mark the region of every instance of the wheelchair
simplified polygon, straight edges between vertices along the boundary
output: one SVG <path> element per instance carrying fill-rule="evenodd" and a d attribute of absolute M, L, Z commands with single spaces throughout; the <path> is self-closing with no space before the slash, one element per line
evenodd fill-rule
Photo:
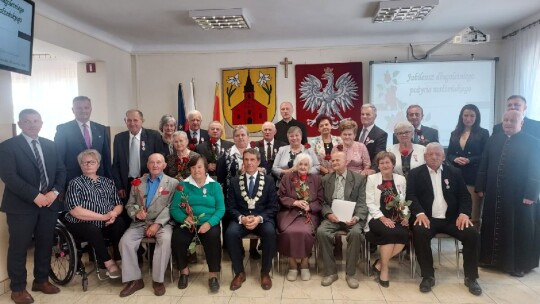
<path fill-rule="evenodd" d="M 99 280 L 102 281 L 109 279 L 105 271 L 99 267 L 94 250 L 86 242 L 82 243 L 77 243 L 72 235 L 62 221 L 64 214 L 60 214 L 55 227 L 49 276 L 54 283 L 63 286 L 69 284 L 76 274 L 82 277 L 82 285 L 83 291 L 87 291 L 88 287 L 88 276 L 95 271 Z M 94 260 L 94 268 L 87 271 L 82 259 L 83 252 L 93 256 Z"/>

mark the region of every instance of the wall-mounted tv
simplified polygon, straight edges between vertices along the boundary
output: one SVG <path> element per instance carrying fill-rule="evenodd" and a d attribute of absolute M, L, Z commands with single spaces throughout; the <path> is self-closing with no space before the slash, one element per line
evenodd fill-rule
<path fill-rule="evenodd" d="M 32 56 L 34 32 L 34 11 L 35 5 L 33 1 L 29 0 L 0 0 L 0 69 L 11 71 L 28 75 L 31 75 L 32 63 Z"/>

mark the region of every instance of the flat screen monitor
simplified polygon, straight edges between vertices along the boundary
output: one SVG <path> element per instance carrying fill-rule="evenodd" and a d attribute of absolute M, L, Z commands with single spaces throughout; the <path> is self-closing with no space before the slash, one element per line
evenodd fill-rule
<path fill-rule="evenodd" d="M 31 75 L 32 63 L 32 57 L 34 29 L 34 11 L 35 5 L 33 1 L 29 0 L 0 0 L 0 69 L 11 71 L 28 75 Z"/>

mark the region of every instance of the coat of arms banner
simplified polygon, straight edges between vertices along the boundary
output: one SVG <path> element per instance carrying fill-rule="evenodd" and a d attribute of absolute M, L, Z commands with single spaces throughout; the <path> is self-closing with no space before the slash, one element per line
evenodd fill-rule
<path fill-rule="evenodd" d="M 314 124 L 318 117 L 323 115 L 331 118 L 333 129 L 333 134 L 338 135 L 337 130 L 340 121 L 347 119 L 351 119 L 355 121 L 361 126 L 360 117 L 360 108 L 363 103 L 362 70 L 362 62 L 352 62 L 350 63 L 309 64 L 295 65 L 296 85 L 296 116 L 298 120 L 306 123 L 307 127 L 307 137 L 319 136 L 318 127 Z"/>

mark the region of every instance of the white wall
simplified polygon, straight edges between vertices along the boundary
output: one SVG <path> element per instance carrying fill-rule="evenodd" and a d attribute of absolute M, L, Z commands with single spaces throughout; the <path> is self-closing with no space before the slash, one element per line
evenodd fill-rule
<path fill-rule="evenodd" d="M 145 115 L 147 128 L 156 128 L 161 115 L 168 113 L 176 116 L 177 110 L 177 87 L 179 82 L 184 84 L 184 95 L 187 99 L 190 95 L 188 88 L 191 78 L 195 79 L 195 93 L 196 107 L 203 113 L 203 125 L 207 125 L 212 117 L 215 83 L 221 81 L 221 68 L 268 66 L 278 66 L 276 91 L 278 103 L 287 100 L 295 102 L 295 80 L 294 65 L 289 65 L 289 78 L 284 78 L 284 67 L 278 63 L 286 57 L 295 64 L 336 63 L 358 61 L 363 62 L 363 101 L 368 101 L 369 91 L 369 61 L 394 60 L 394 56 L 401 61 L 411 60 L 408 45 L 372 45 L 368 46 L 326 48 L 314 49 L 288 49 L 261 51 L 247 51 L 200 53 L 154 54 L 140 54 L 135 56 L 136 68 L 136 97 L 139 107 Z M 474 46 L 466 45 L 446 45 L 432 56 L 431 60 L 468 59 L 473 52 L 476 58 L 484 57 L 499 57 L 500 45 L 499 41 L 487 44 Z M 430 49 L 432 45 L 415 46 L 415 55 L 421 54 Z M 281 120 L 278 110 L 274 121 Z"/>

